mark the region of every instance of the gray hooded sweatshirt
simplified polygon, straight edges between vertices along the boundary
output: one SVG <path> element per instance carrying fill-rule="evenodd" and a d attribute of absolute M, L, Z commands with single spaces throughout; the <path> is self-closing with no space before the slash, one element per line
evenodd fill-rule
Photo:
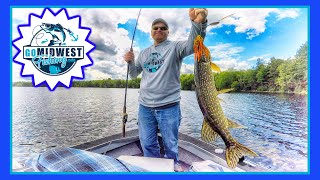
<path fill-rule="evenodd" d="M 180 96 L 181 87 L 180 82 L 180 71 L 183 58 L 194 53 L 193 46 L 194 40 L 199 33 L 203 37 L 205 37 L 205 30 L 208 23 L 198 24 L 192 21 L 191 20 L 192 25 L 190 33 L 187 41 L 171 41 L 167 40 L 157 45 L 153 45 L 141 51 L 137 59 L 129 63 L 129 73 L 131 78 L 135 78 L 143 71 L 140 85 L 139 98 L 139 103 L 147 107 L 158 107 L 180 101 L 181 97 Z"/>

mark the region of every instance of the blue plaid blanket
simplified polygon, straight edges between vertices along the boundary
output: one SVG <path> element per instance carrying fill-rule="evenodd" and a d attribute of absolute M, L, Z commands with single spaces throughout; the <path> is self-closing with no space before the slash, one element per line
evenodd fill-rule
<path fill-rule="evenodd" d="M 143 172 L 147 170 L 145 170 L 136 166 L 133 166 L 109 156 L 107 156 L 87 151 L 70 148 L 64 148 L 59 147 L 50 149 L 43 153 L 39 155 L 33 165 L 35 167 L 40 171 L 49 172 Z"/>

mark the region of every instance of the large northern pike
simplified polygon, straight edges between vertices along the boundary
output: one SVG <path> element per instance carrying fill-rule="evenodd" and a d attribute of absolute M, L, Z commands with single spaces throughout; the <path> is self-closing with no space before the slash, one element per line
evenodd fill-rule
<path fill-rule="evenodd" d="M 225 116 L 221 107 L 219 100 L 217 96 L 219 94 L 216 89 L 212 69 L 220 72 L 220 68 L 218 66 L 211 62 L 211 57 L 210 52 L 203 43 L 203 39 L 199 34 L 194 42 L 195 63 L 194 68 L 194 77 L 196 93 L 198 102 L 201 110 L 204 116 L 201 133 L 202 139 L 208 142 L 214 141 L 219 135 L 223 140 L 226 146 L 226 160 L 229 167 L 234 168 L 238 165 L 239 159 L 246 155 L 251 156 L 257 156 L 257 154 L 248 148 L 239 143 L 233 138 L 228 129 L 231 128 L 238 128 L 242 126 L 232 121 Z"/>

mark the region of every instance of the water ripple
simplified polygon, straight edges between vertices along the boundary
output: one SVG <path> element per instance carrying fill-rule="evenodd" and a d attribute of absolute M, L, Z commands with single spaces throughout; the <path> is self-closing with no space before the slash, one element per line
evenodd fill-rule
<path fill-rule="evenodd" d="M 13 159 L 20 160 L 54 146 L 71 146 L 90 141 L 121 132 L 124 89 L 75 88 L 70 89 L 58 88 L 53 93 L 44 88 L 29 88 L 13 87 L 12 133 Z M 247 127 L 246 129 L 234 129 L 230 132 L 238 141 L 257 152 L 260 156 L 252 159 L 255 162 L 277 171 L 307 171 L 308 145 L 308 113 L 306 96 L 272 94 L 242 93 L 229 93 L 218 95 L 222 99 L 220 103 L 227 117 Z M 197 102 L 195 92 L 191 91 L 181 91 L 181 103 L 182 117 L 180 131 L 199 139 L 201 138 L 200 130 L 202 125 L 203 117 Z M 127 109 L 129 120 L 127 124 L 128 130 L 137 128 L 138 90 L 128 89 Z M 214 144 L 224 148 L 224 142 L 219 138 Z"/>

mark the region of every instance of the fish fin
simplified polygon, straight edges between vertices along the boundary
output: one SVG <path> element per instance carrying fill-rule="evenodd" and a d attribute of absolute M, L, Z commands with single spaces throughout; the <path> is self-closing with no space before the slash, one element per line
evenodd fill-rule
<path fill-rule="evenodd" d="M 222 72 L 221 71 L 220 67 L 215 64 L 216 63 L 210 62 L 211 69 L 218 72 Z"/>
<path fill-rule="evenodd" d="M 228 122 L 228 128 L 247 128 L 247 127 L 240 124 L 234 121 L 229 119 L 230 118 L 227 118 Z"/>
<path fill-rule="evenodd" d="M 218 133 L 217 133 L 213 130 L 205 118 L 203 121 L 201 132 L 201 136 L 202 140 L 204 140 L 206 142 L 210 142 L 215 141 L 218 136 Z"/>
<path fill-rule="evenodd" d="M 226 102 L 222 99 L 218 97 L 218 100 L 221 102 L 225 103 Z"/>
<path fill-rule="evenodd" d="M 218 94 L 221 94 L 230 92 L 234 90 L 234 88 L 227 88 L 229 89 L 225 89 L 218 91 Z"/>
<path fill-rule="evenodd" d="M 234 145 L 229 146 L 226 150 L 226 160 L 229 167 L 234 168 L 236 167 L 239 161 L 239 159 L 243 157 L 244 156 L 258 156 L 255 152 L 241 144 L 237 142 L 234 142 Z"/>

